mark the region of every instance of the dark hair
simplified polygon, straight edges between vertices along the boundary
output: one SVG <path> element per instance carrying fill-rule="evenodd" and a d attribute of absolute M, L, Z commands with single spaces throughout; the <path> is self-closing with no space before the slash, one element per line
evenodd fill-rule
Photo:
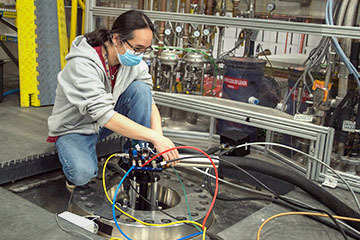
<path fill-rule="evenodd" d="M 111 40 L 112 34 L 117 33 L 122 41 L 129 40 L 133 38 L 133 31 L 138 29 L 142 29 L 149 28 L 152 32 L 156 32 L 154 26 L 150 19 L 142 12 L 137 10 L 131 10 L 124 13 L 117 17 L 112 26 L 112 30 L 101 28 L 89 33 L 85 34 L 85 36 L 89 44 L 94 47 L 95 46 L 103 45 L 107 41 Z"/>

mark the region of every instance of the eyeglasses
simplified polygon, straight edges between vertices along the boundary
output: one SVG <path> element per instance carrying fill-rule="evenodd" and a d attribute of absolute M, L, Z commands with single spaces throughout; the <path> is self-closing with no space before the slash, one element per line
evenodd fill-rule
<path fill-rule="evenodd" d="M 134 55 L 148 54 L 152 52 L 153 50 L 154 49 L 150 46 L 144 49 L 145 48 L 134 47 L 126 40 L 123 41 L 126 42 L 134 51 Z"/>

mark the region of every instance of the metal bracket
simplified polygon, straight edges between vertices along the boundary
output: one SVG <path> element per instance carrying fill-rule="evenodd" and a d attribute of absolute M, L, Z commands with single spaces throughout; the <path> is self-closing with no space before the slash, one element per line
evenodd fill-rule
<path fill-rule="evenodd" d="M 336 188 L 338 184 L 338 180 L 335 178 L 331 176 L 325 175 L 325 178 L 323 183 L 321 184 L 324 186 L 332 188 Z"/>

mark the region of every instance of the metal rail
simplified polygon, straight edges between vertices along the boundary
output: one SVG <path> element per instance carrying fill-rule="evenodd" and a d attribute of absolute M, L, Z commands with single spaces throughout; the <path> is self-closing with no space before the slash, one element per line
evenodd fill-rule
<path fill-rule="evenodd" d="M 230 100 L 200 96 L 175 94 L 159 92 L 154 92 L 154 99 L 157 104 L 173 108 L 196 113 L 214 118 L 227 120 L 271 131 L 299 137 L 310 140 L 317 151 L 310 150 L 309 154 L 321 160 L 326 163 L 330 163 L 330 157 L 332 150 L 332 144 L 334 133 L 332 128 L 325 127 L 293 120 L 291 116 L 277 110 Z M 312 180 L 319 180 L 319 168 L 318 164 L 312 164 L 306 169 L 295 163 L 286 157 L 275 152 L 274 150 L 268 149 L 269 153 L 281 160 L 291 165 L 297 169 L 305 173 Z M 211 127 L 208 133 L 176 133 L 169 131 L 169 135 L 179 137 L 181 135 L 195 139 L 203 140 L 212 137 Z"/>
<path fill-rule="evenodd" d="M 170 12 L 150 11 L 144 11 L 149 17 L 151 19 L 155 21 L 168 21 L 186 23 L 227 27 L 233 27 L 255 29 L 259 30 L 278 31 L 298 33 L 324 36 L 356 39 L 360 37 L 360 32 L 358 27 L 332 26 L 321 24 L 305 23 L 284 21 L 264 19 L 244 18 L 236 18 L 219 16 L 215 16 L 192 14 L 187 14 Z M 94 29 L 94 22 L 93 17 L 97 16 L 116 17 L 122 13 L 129 10 L 129 9 L 92 6 L 90 5 L 87 9 L 89 16 L 87 20 L 87 30 Z"/>

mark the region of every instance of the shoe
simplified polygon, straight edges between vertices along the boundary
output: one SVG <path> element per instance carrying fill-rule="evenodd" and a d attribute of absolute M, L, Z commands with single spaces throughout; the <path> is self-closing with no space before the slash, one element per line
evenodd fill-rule
<path fill-rule="evenodd" d="M 66 181 L 66 187 L 68 191 L 72 194 L 76 186 L 77 185 L 75 185 L 67 180 Z"/>

